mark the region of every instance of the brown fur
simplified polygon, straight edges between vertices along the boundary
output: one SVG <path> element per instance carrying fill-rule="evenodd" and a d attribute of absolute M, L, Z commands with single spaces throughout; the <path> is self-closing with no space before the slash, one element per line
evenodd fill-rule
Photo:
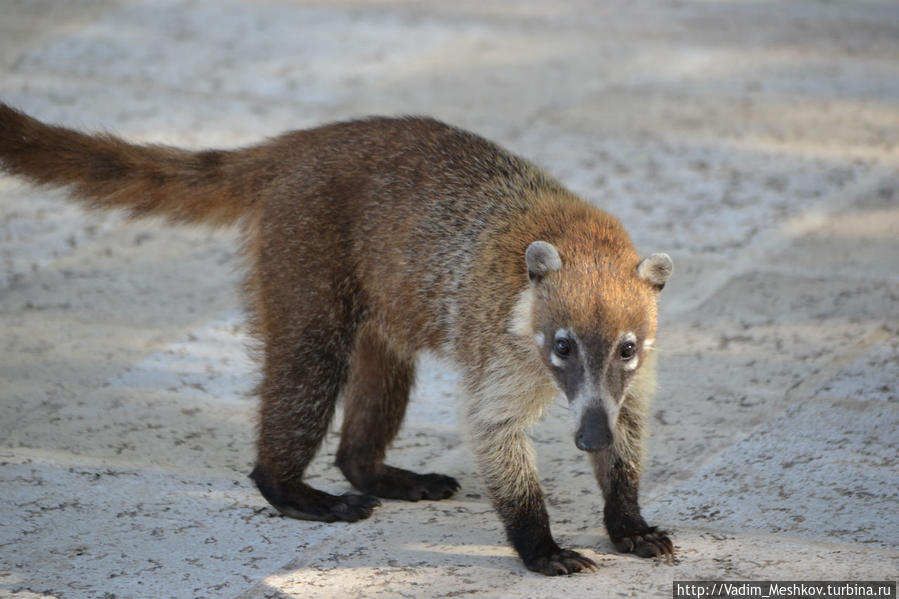
<path fill-rule="evenodd" d="M 521 334 L 541 322 L 559 321 L 602 338 L 629 329 L 646 338 L 655 334 L 657 288 L 636 273 L 640 259 L 618 220 L 575 197 L 536 167 L 481 138 L 427 118 L 368 119 L 291 132 L 254 147 L 228 151 L 191 152 L 167 147 L 132 145 L 108 135 L 93 136 L 43 124 L 0 103 L 0 162 L 5 171 L 39 184 L 70 185 L 72 196 L 90 208 L 124 208 L 134 215 L 163 215 L 175 222 L 241 223 L 250 267 L 246 285 L 254 332 L 264 348 L 257 465 L 252 475 L 262 493 L 281 512 L 298 518 L 351 521 L 368 516 L 378 501 L 363 495 L 333 496 L 306 486 L 302 476 L 326 433 L 339 394 L 347 403 L 337 463 L 356 488 L 378 496 L 409 499 L 449 497 L 459 486 L 448 476 L 416 474 L 384 465 L 384 455 L 401 424 L 414 374 L 414 355 L 425 348 L 449 354 L 462 366 L 468 395 L 466 410 L 469 437 L 506 531 L 529 568 L 549 574 L 572 572 L 593 565 L 585 557 L 559 548 L 552 539 L 531 448 L 524 432 L 557 390 L 547 375 L 545 360 Z M 635 496 L 642 426 L 624 410 L 619 446 L 598 461 L 597 475 L 608 498 Z M 564 268 L 547 273 L 526 307 L 516 309 L 529 286 L 523 255 L 534 240 L 543 240 L 557 247 Z M 511 318 L 525 321 L 510 328 Z"/>

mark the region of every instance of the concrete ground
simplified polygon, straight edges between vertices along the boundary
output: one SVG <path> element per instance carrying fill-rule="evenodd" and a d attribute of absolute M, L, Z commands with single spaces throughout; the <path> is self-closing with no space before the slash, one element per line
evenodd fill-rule
<path fill-rule="evenodd" d="M 455 475 L 464 488 L 452 501 L 410 503 L 387 501 L 369 520 L 351 525 L 292 521 L 275 516 L 246 479 L 253 457 L 255 367 L 248 357 L 237 287 L 241 274 L 235 235 L 83 213 L 56 191 L 32 189 L 11 178 L 0 178 L 0 594 L 4 597 L 591 597 L 670 596 L 673 579 L 897 579 L 899 572 L 899 6 L 893 0 L 838 2 L 804 0 L 491 2 L 132 0 L 0 0 L 0 98 L 54 123 L 115 132 L 130 139 L 196 147 L 237 146 L 286 130 L 364 114 L 429 114 L 478 132 L 539 163 L 586 198 L 622 218 L 642 252 L 669 251 L 676 272 L 662 299 L 659 391 L 641 497 L 648 519 L 673 531 L 679 559 L 671 565 L 614 553 L 601 524 L 601 499 L 585 458 L 574 447 L 563 402 L 553 405 L 534 434 L 555 535 L 598 561 L 600 571 L 555 579 L 528 573 L 510 550 L 456 425 L 457 388 L 452 367 L 426 357 L 406 425 L 391 454 L 393 464 Z M 337 436 L 330 436 L 309 477 L 315 485 L 339 493 L 350 489 L 332 465 Z"/>

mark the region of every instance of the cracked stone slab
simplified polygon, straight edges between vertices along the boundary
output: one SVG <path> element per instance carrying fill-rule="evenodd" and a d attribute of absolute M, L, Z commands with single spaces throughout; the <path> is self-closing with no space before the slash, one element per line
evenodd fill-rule
<path fill-rule="evenodd" d="M 251 358 L 249 352 L 252 342 L 245 330 L 246 315 L 240 311 L 232 311 L 202 327 L 189 332 L 186 337 L 139 362 L 107 381 L 108 386 L 114 389 L 152 391 L 164 390 L 182 397 L 195 397 L 207 399 L 236 400 L 248 398 L 258 377 L 258 366 Z"/>
<path fill-rule="evenodd" d="M 59 454 L 82 456 L 98 459 L 122 460 L 130 463 L 179 469 L 188 472 L 212 471 L 231 476 L 236 480 L 243 479 L 251 469 L 253 440 L 255 424 L 255 402 L 248 401 L 206 400 L 169 393 L 123 392 L 119 390 L 101 389 L 93 391 L 89 401 L 83 396 L 60 393 L 39 405 L 40 413 L 29 418 L 19 418 L 18 425 L 5 436 L 4 445 L 10 450 L 35 451 L 42 450 Z"/>
<path fill-rule="evenodd" d="M 692 521 L 721 530 L 759 530 L 823 540 L 899 549 L 899 513 L 895 509 L 899 494 L 896 475 L 899 443 L 894 432 L 899 428 L 899 406 L 875 402 L 835 402 L 811 400 L 789 408 L 784 414 L 753 430 L 748 437 L 724 451 L 686 483 L 670 490 L 656 501 L 650 513 L 669 521 Z"/>
<path fill-rule="evenodd" d="M 0 551 L 0 588 L 15 592 L 20 582 L 23 588 L 84 597 L 110 591 L 125 596 L 213 597 L 233 595 L 299 555 L 311 560 L 350 552 L 358 531 L 379 535 L 394 511 L 414 510 L 415 519 L 440 508 L 458 512 L 457 504 L 385 502 L 370 522 L 353 525 L 303 522 L 277 516 L 248 481 L 252 426 L 246 410 L 173 399 L 171 405 L 145 404 L 138 398 L 100 409 L 95 420 L 84 406 L 46 422 L 42 429 L 29 428 L 15 447 L 0 448 L 0 486 L 11 489 L 0 511 L 0 548 L 17 547 L 17 552 Z M 460 441 L 458 434 L 408 423 L 390 453 L 392 463 L 422 471 L 439 469 L 460 477 L 472 493 L 468 478 L 472 469 L 457 458 Z M 305 479 L 314 486 L 337 494 L 353 490 L 333 464 L 338 435 L 331 433 Z M 104 444 L 104 438 L 126 443 L 120 450 Z M 170 586 L 175 578 L 181 581 L 178 592 Z M 148 417 L 169 425 L 148 425 Z M 212 414 L 223 414 L 218 426 Z M 50 433 L 60 442 L 41 438 Z M 179 415 L 167 414 L 182 405 Z M 494 515 L 488 504 L 480 509 Z M 349 544 L 341 538 L 350 532 Z"/>
<path fill-rule="evenodd" d="M 167 346 L 128 367 L 91 392 L 89 400 L 64 387 L 49 389 L 43 399 L 5 406 L 4 414 L 18 425 L 8 430 L 4 442 L 11 446 L 47 448 L 79 455 L 108 456 L 157 464 L 191 464 L 191 468 L 231 469 L 241 478 L 249 468 L 255 428 L 257 400 L 249 394 L 258 375 L 258 365 L 247 352 L 251 342 L 246 334 L 242 311 L 231 311 L 187 333 L 182 339 Z M 437 456 L 429 454 L 443 446 L 435 440 L 446 437 L 451 445 L 458 445 L 458 372 L 434 356 L 421 357 L 404 427 L 391 453 L 403 456 L 397 465 L 424 470 Z M 338 410 L 332 425 L 333 433 L 317 463 L 331 464 L 343 411 Z M 404 456 L 410 447 L 413 454 L 421 447 L 427 457 Z M 332 482 L 346 486 L 339 475 Z"/>
<path fill-rule="evenodd" d="M 819 276 L 830 276 L 836 274 L 847 276 L 899 280 L 899 272 L 888 257 L 899 255 L 899 177 L 894 176 L 883 179 L 868 193 L 856 198 L 841 209 L 823 219 L 819 225 L 796 237 L 781 251 L 771 257 L 774 264 L 787 264 L 796 271 Z"/>
<path fill-rule="evenodd" d="M 246 478 L 237 482 L 229 477 L 212 478 L 113 462 L 83 461 L 58 454 L 0 450 L 0 478 L 6 490 L 0 512 L 0 595 L 18 597 L 20 588 L 62 597 L 104 596 L 105 592 L 124 597 L 152 596 L 215 597 L 237 593 L 268 572 L 278 569 L 289 557 L 344 532 L 342 528 L 312 522 L 286 524 L 284 518 L 274 517 Z M 171 583 L 179 580 L 177 590 Z"/>
<path fill-rule="evenodd" d="M 896 322 L 899 318 L 899 287 L 894 281 L 843 277 L 805 277 L 760 271 L 746 273 L 735 278 L 698 307 L 665 324 L 658 336 L 665 353 L 660 361 L 661 379 L 665 386 L 665 370 L 691 372 L 691 382 L 718 385 L 732 379 L 742 381 L 750 398 L 756 389 L 786 391 L 813 377 L 826 376 L 828 369 L 840 356 L 854 352 L 857 344 L 884 322 Z"/>
<path fill-rule="evenodd" d="M 10 178 L 2 178 L 0 182 L 0 289 L 47 265 L 54 260 L 69 254 L 77 247 L 110 231 L 121 222 L 114 214 L 86 214 L 78 206 L 64 202 L 64 192 L 44 191 L 37 195 L 31 187 Z"/>
<path fill-rule="evenodd" d="M 476 529 L 463 538 L 441 523 L 435 529 L 416 525 L 409 518 L 397 516 L 386 527 L 388 531 L 404 524 L 412 527 L 401 536 L 361 531 L 357 539 L 347 539 L 343 551 L 317 559 L 299 558 L 238 597 L 242 599 L 270 599 L 350 596 L 365 599 L 404 596 L 444 598 L 470 596 L 497 598 L 518 596 L 541 599 L 555 599 L 561 596 L 596 597 L 670 597 L 673 580 L 714 579 L 788 579 L 800 571 L 806 579 L 876 579 L 899 566 L 899 552 L 847 544 L 818 543 L 785 535 L 736 534 L 693 527 L 680 527 L 675 533 L 679 559 L 673 564 L 610 553 L 603 544 L 593 550 L 583 545 L 595 542 L 593 535 L 562 535 L 565 541 L 571 543 L 598 563 L 598 571 L 557 578 L 540 577 L 524 570 L 510 550 Z M 483 516 L 475 510 L 467 509 L 452 516 L 479 523 Z"/>
<path fill-rule="evenodd" d="M 74 0 L 63 2 L 55 0 L 5 0 L 2 4 L 4 18 L 0 23 L 0 63 L 5 69 L 12 65 L 27 49 L 39 46 L 48 39 L 71 31 L 91 22 L 104 12 L 116 6 L 118 0 Z"/>
<path fill-rule="evenodd" d="M 814 393 L 814 398 L 842 398 L 891 402 L 899 402 L 899 335 L 899 331 L 893 328 L 884 327 L 885 332 L 893 337 L 885 342 L 868 347 L 865 352 L 844 367 L 832 378 L 823 383 Z"/>
<path fill-rule="evenodd" d="M 288 12 L 276 3 L 259 3 L 252 6 L 230 1 L 224 11 L 220 3 L 183 6 L 180 10 L 165 10 L 158 2 L 136 1 L 100 15 L 93 23 L 30 51 L 16 63 L 15 70 L 22 73 L 39 72 L 131 83 L 138 81 L 169 89 L 192 89 L 202 93 L 243 97 L 248 94 L 285 101 L 327 106 L 350 102 L 362 83 L 380 82 L 387 88 L 403 82 L 410 72 L 431 68 L 434 62 L 446 61 L 451 47 L 455 57 L 475 51 L 489 32 L 478 22 L 456 24 L 420 15 L 410 28 L 410 17 L 391 11 L 349 11 L 344 7 L 298 5 Z M 508 34 L 533 43 L 533 38 L 511 30 Z M 165 32 L 166 43 L 159 43 L 159 32 Z M 221 52 L 206 52 L 210 46 L 220 48 Z M 353 39 L 355 43 L 347 47 L 345 39 Z"/>
<path fill-rule="evenodd" d="M 259 375 L 259 363 L 252 358 L 252 349 L 257 344 L 246 332 L 246 314 L 242 311 L 231 311 L 226 314 L 189 333 L 182 339 L 156 352 L 107 381 L 106 385 L 114 390 L 150 392 L 163 390 L 181 397 L 214 400 L 247 400 Z M 458 417 L 459 374 L 451 365 L 435 356 L 426 354 L 417 361 L 416 378 L 406 416 L 406 422 L 454 425 Z"/>

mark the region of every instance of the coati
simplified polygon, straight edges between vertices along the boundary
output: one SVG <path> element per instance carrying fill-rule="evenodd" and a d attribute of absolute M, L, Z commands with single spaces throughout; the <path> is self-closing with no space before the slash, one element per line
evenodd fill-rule
<path fill-rule="evenodd" d="M 379 503 L 376 497 L 412 500 L 449 498 L 461 487 L 450 475 L 414 473 L 384 464 L 385 452 L 401 425 L 413 380 L 415 353 L 428 348 L 452 358 L 461 369 L 465 393 L 464 420 L 473 453 L 510 541 L 528 568 L 547 575 L 567 574 L 595 567 L 593 560 L 557 545 L 551 533 L 532 448 L 525 431 L 560 390 L 568 400 L 575 420 L 574 444 L 589 455 L 604 498 L 604 522 L 616 549 L 646 557 L 674 555 L 669 534 L 646 524 L 637 502 L 647 404 L 654 389 L 654 352 L 658 296 L 673 268 L 667 254 L 639 257 L 619 220 L 577 198 L 539 168 L 480 137 L 428 118 L 370 118 L 290 132 L 250 148 L 191 152 L 169 147 L 130 144 L 109 135 L 89 135 L 43 123 L 0 103 L 0 164 L 7 173 L 41 184 L 69 186 L 71 196 L 90 208 L 125 209 L 133 216 L 162 215 L 174 222 L 241 225 L 249 267 L 246 288 L 253 332 L 263 345 L 260 415 L 256 465 L 250 476 L 266 500 L 284 515 L 307 520 L 354 521 L 368 517 Z M 346 405 L 336 463 L 360 494 L 331 495 L 304 484 L 304 472 L 328 429 L 339 395 Z"/>

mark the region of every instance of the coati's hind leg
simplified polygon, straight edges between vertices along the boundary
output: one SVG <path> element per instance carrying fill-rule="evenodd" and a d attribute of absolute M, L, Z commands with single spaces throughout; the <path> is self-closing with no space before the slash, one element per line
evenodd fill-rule
<path fill-rule="evenodd" d="M 378 497 L 416 501 L 422 499 L 444 499 L 454 494 L 461 487 L 454 478 L 439 474 L 419 474 L 384 464 L 385 452 L 401 426 L 414 376 L 414 363 L 413 358 L 399 355 L 370 325 L 361 328 L 353 356 L 348 381 L 343 391 L 344 410 L 345 414 L 337 456 L 337 464 L 350 482 L 359 490 Z"/>
<path fill-rule="evenodd" d="M 257 464 L 251 475 L 262 495 L 282 514 L 299 519 L 326 521 L 354 521 L 368 517 L 379 502 L 374 496 L 348 494 L 337 496 L 314 489 L 302 481 L 305 470 L 321 444 L 333 415 L 339 390 L 345 380 L 354 334 L 353 316 L 341 310 L 342 302 L 336 302 L 314 309 L 315 301 L 308 301 L 302 314 L 282 314 L 281 319 L 273 319 L 268 328 L 262 323 L 265 351 L 262 382 L 260 386 L 261 412 Z M 294 301 L 300 303 L 303 298 L 296 298 L 300 291 L 294 290 Z"/>

